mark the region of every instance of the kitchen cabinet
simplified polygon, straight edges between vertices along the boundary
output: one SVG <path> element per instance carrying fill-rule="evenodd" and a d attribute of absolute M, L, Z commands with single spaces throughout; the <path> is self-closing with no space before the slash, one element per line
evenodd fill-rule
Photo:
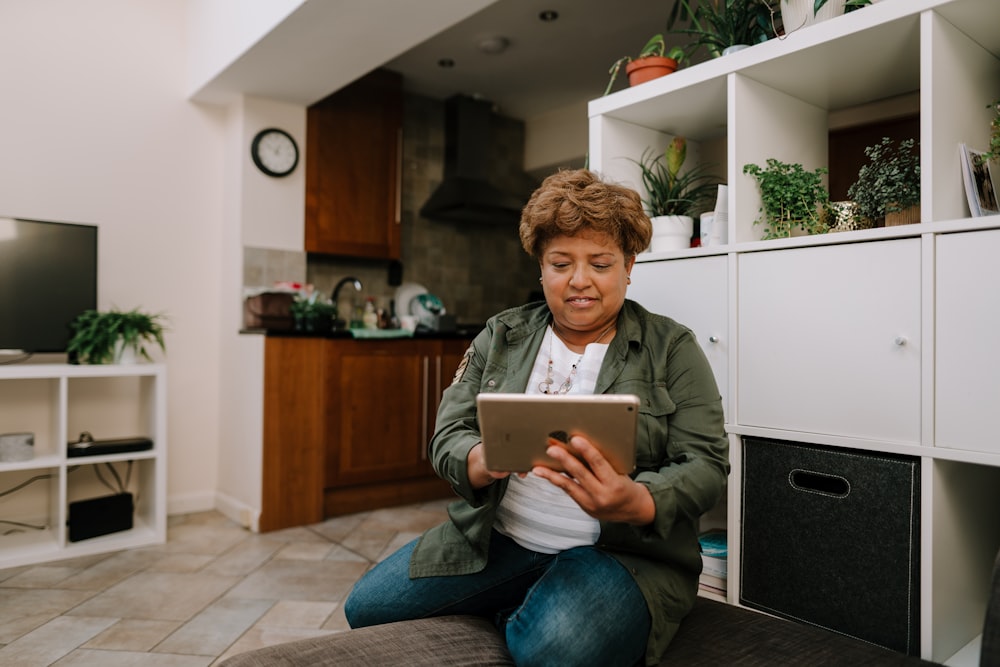
<path fill-rule="evenodd" d="M 989 345 L 976 344 L 1000 326 L 995 287 L 999 280 L 1000 216 L 970 217 L 961 177 L 958 145 L 989 146 L 990 91 L 1000 79 L 1000 3 L 983 0 L 916 0 L 879 3 L 721 58 L 589 102 L 589 166 L 611 179 L 642 189 L 637 161 L 646 150 L 662 151 L 675 135 L 687 138 L 690 156 L 725 155 L 728 219 L 724 245 L 639 255 L 630 294 L 644 305 L 691 324 L 701 340 L 698 308 L 723 308 L 727 311 L 729 388 L 727 423 L 732 469 L 727 490 L 728 602 L 740 605 L 743 528 L 745 493 L 744 441 L 751 438 L 839 448 L 863 461 L 870 456 L 905 456 L 920 459 L 919 478 L 912 501 L 920 516 L 918 550 L 904 566 L 918 567 L 920 656 L 955 666 L 975 664 L 992 564 L 1000 543 L 1000 451 L 991 430 L 1000 384 L 1000 355 Z M 895 102 L 917 99 L 917 110 L 905 104 L 909 127 L 916 127 L 921 155 L 921 221 L 910 225 L 768 240 L 755 222 L 762 201 L 756 183 L 742 171 L 745 164 L 763 165 L 769 157 L 811 168 L 839 168 L 829 153 L 830 136 L 857 118 L 862 124 L 895 121 L 899 116 Z M 714 305 L 689 304 L 664 293 L 706 280 L 702 260 L 723 257 L 728 269 L 726 290 L 700 296 Z"/>
<path fill-rule="evenodd" d="M 400 259 L 401 246 L 402 76 L 387 70 L 376 70 L 307 108 L 306 170 L 305 250 L 309 252 L 375 259 Z"/>
<path fill-rule="evenodd" d="M 328 390 L 325 480 L 325 516 L 351 513 L 376 506 L 399 504 L 450 495 L 450 487 L 436 476 L 431 466 L 427 446 L 432 435 L 441 394 L 457 368 L 469 341 L 445 339 L 414 339 L 393 341 L 374 346 L 371 341 L 331 341 L 326 361 Z"/>
<path fill-rule="evenodd" d="M 470 341 L 465 338 L 428 338 L 373 340 L 269 335 L 265 341 L 263 443 L 263 494 L 259 524 L 261 532 L 318 522 L 328 517 L 451 495 L 450 486 L 435 475 L 428 459 L 427 444 L 433 432 L 441 392 L 449 384 Z"/>

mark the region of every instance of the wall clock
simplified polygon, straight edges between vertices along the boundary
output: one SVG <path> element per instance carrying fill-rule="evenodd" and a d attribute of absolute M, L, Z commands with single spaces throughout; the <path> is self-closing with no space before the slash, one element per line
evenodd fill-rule
<path fill-rule="evenodd" d="M 264 173 L 273 177 L 281 177 L 286 176 L 293 172 L 297 165 L 299 158 L 298 146 L 292 136 L 283 130 L 275 128 L 267 128 L 258 132 L 253 139 L 251 146 L 251 156 L 255 165 Z"/>

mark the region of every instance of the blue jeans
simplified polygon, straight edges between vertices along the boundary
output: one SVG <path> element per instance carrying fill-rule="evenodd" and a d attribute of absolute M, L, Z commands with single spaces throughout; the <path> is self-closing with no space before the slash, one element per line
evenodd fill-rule
<path fill-rule="evenodd" d="M 634 665 L 642 662 L 650 628 L 650 618 L 644 598 L 628 570 L 608 554 L 594 547 L 578 547 L 553 555 L 532 552 L 494 530 L 485 570 L 473 574 L 409 579 L 409 563 L 416 541 L 409 543 L 370 570 L 355 586 L 343 605 L 346 618 L 353 628 L 404 620 L 445 615 L 470 614 L 494 619 L 517 665 Z"/>

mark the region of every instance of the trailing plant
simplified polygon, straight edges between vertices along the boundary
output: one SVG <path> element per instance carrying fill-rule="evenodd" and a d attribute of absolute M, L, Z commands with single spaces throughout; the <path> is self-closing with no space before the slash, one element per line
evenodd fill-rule
<path fill-rule="evenodd" d="M 824 233 L 828 230 L 824 220 L 828 218 L 829 194 L 822 177 L 829 171 L 822 167 L 807 172 L 800 163 L 785 163 L 769 157 L 764 168 L 754 164 L 745 164 L 742 172 L 756 178 L 762 201 L 760 211 L 763 215 L 755 220 L 754 224 L 765 224 L 764 240 L 790 237 L 793 229 L 798 227 L 808 234 Z"/>
<path fill-rule="evenodd" d="M 985 162 L 992 160 L 1000 160 L 1000 98 L 987 106 L 987 108 L 992 108 L 995 113 L 994 117 L 991 122 L 991 130 L 989 150 L 978 158 Z"/>
<path fill-rule="evenodd" d="M 861 167 L 856 180 L 848 189 L 848 198 L 856 203 L 858 217 L 875 220 L 885 217 L 886 213 L 899 212 L 920 203 L 920 172 L 919 155 L 915 148 L 917 144 L 914 139 L 906 139 L 897 143 L 884 136 L 880 143 L 864 148 L 869 162 Z"/>
<path fill-rule="evenodd" d="M 764 0 L 675 0 L 668 19 L 667 27 L 670 32 L 694 35 L 694 48 L 703 47 L 713 57 L 721 56 L 725 48 L 737 45 L 753 45 L 766 41 L 775 35 L 772 17 L 774 12 Z M 688 27 L 676 27 L 684 23 Z"/>
<path fill-rule="evenodd" d="M 681 173 L 681 169 L 686 159 L 686 139 L 678 136 L 674 138 L 662 154 L 647 148 L 638 164 L 641 170 L 642 181 L 648 196 L 644 202 L 651 217 L 666 215 L 685 215 L 694 217 L 713 204 L 721 181 L 711 173 L 711 166 L 707 164 L 699 164 Z"/>
<path fill-rule="evenodd" d="M 636 58 L 625 56 L 615 61 L 609 69 L 610 78 L 603 95 L 609 94 L 621 68 L 634 60 L 656 56 L 674 59 L 680 65 L 686 58 L 686 52 L 680 46 L 674 46 L 667 52 L 665 38 L 662 33 L 658 33 L 649 39 Z"/>
<path fill-rule="evenodd" d="M 71 359 L 75 359 L 78 363 L 99 364 L 115 362 L 116 346 L 133 347 L 137 355 L 152 361 L 146 345 L 155 345 L 165 352 L 164 333 L 166 329 L 166 319 L 164 315 L 143 313 L 138 308 L 128 311 L 122 311 L 115 309 L 109 311 L 87 310 L 76 318 L 70 325 L 73 334 L 66 349 Z"/>

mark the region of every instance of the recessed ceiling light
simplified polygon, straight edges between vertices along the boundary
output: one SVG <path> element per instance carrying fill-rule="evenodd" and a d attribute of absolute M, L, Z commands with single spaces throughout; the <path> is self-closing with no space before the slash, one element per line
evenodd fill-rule
<path fill-rule="evenodd" d="M 480 39 L 477 45 L 480 51 L 489 54 L 499 54 L 504 52 L 507 48 L 509 44 L 509 40 L 502 36 L 490 36 Z"/>
<path fill-rule="evenodd" d="M 455 61 L 450 58 L 442 58 L 437 61 L 438 66 L 442 68 L 451 68 L 455 66 Z"/>
<path fill-rule="evenodd" d="M 557 20 L 559 16 L 558 12 L 554 10 L 544 10 L 539 13 L 539 19 L 544 22 L 551 22 Z"/>

